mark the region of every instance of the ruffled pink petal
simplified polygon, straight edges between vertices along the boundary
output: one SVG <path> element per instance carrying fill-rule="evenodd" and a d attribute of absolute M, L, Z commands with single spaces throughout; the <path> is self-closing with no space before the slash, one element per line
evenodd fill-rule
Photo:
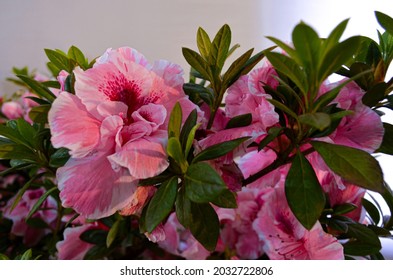
<path fill-rule="evenodd" d="M 266 85 L 267 85 L 274 89 L 279 85 L 279 83 L 275 77 L 276 75 L 277 77 L 277 72 L 275 70 L 272 66 L 272 65 L 266 63 L 266 65 L 262 67 L 256 69 L 250 72 L 249 77 L 249 89 L 252 94 L 259 95 L 265 95 L 266 93 L 264 88 L 262 88 Z"/>
<path fill-rule="evenodd" d="M 128 143 L 121 148 L 121 150 L 112 155 L 108 156 L 108 159 L 113 163 L 123 167 L 127 168 L 132 176 L 138 179 L 143 179 L 155 176 L 159 174 L 165 170 L 169 165 L 164 147 L 161 144 L 141 138 L 141 139 L 136 140 Z"/>
<path fill-rule="evenodd" d="M 21 105 L 18 103 L 14 101 L 9 101 L 2 104 L 1 111 L 8 119 L 17 119 L 24 116 L 24 111 Z"/>
<path fill-rule="evenodd" d="M 82 260 L 87 252 L 95 245 L 84 241 L 80 239 L 80 235 L 86 231 L 97 228 L 94 224 L 87 224 L 81 226 L 73 227 L 69 227 L 64 230 L 64 240 L 57 243 L 56 248 L 58 252 L 58 260 Z"/>
<path fill-rule="evenodd" d="M 166 118 L 167 112 L 164 106 L 155 104 L 154 103 L 150 103 L 150 104 L 142 106 L 136 111 L 132 113 L 132 118 L 136 121 L 140 121 L 145 122 L 151 126 L 153 132 L 157 130 L 164 122 Z"/>
<path fill-rule="evenodd" d="M 182 68 L 178 65 L 165 60 L 159 60 L 154 62 L 152 69 L 152 71 L 156 73 L 157 75 L 163 79 L 168 86 L 175 88 L 180 91 L 182 91 L 182 87 L 184 82 L 183 76 L 184 72 Z"/>
<path fill-rule="evenodd" d="M 64 167 L 59 168 L 57 174 L 58 184 L 60 191 L 60 196 L 63 206 L 73 208 L 75 211 L 88 218 L 97 219 L 111 215 L 117 211 L 122 209 L 130 203 L 134 192 L 137 186 L 137 181 L 129 175 L 127 169 L 121 168 L 116 172 L 112 169 L 111 164 L 107 159 L 107 154 L 101 153 L 96 153 L 95 155 L 79 159 L 70 159 Z"/>
<path fill-rule="evenodd" d="M 72 156 L 76 158 L 85 156 L 93 150 L 99 142 L 100 138 L 100 122 L 87 112 L 85 107 L 76 96 L 65 92 L 62 92 L 54 101 L 48 115 L 48 120 L 52 135 L 51 141 L 55 148 L 65 147 L 69 149 Z"/>
<path fill-rule="evenodd" d="M 374 152 L 381 145 L 384 133 L 383 125 L 381 119 L 378 114 L 368 107 L 366 106 L 358 106 L 358 108 L 353 116 L 348 116 L 344 118 L 337 129 L 330 137 L 335 143 L 363 150 L 370 153 Z"/>
<path fill-rule="evenodd" d="M 125 118 L 127 115 L 128 108 L 127 105 L 122 102 L 116 101 L 108 101 L 100 103 L 97 107 L 97 111 L 103 118 L 114 115 L 118 115 Z"/>

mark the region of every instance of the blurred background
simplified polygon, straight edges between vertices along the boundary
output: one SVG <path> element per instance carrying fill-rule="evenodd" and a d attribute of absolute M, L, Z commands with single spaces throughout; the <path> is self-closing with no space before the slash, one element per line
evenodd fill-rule
<path fill-rule="evenodd" d="M 347 18 L 351 19 L 344 37 L 361 34 L 376 39 L 379 26 L 374 16 L 374 11 L 379 10 L 393 17 L 393 6 L 390 0 L 313 0 L 182 0 L 66 0 L 0 0 L 0 95 L 11 95 L 16 88 L 4 79 L 12 75 L 11 68 L 28 66 L 30 70 L 35 69 L 44 74 L 49 73 L 45 65 L 47 61 L 43 48 L 67 50 L 72 45 L 78 46 L 90 59 L 101 55 L 108 47 L 117 48 L 123 46 L 130 46 L 142 52 L 151 62 L 157 59 L 165 59 L 181 65 L 187 74 L 189 69 L 181 53 L 181 47 L 185 46 L 195 49 L 196 32 L 199 26 L 203 27 L 212 37 L 224 23 L 229 24 L 232 30 L 232 44 L 239 43 L 242 47 L 236 51 L 238 55 L 251 48 L 259 51 L 272 45 L 264 36 L 273 36 L 287 42 L 291 41 L 291 33 L 294 26 L 302 20 L 312 26 L 322 36 L 327 36 L 338 23 Z M 392 158 L 388 156 L 377 156 L 385 173 L 386 180 L 393 186 Z M 393 123 L 393 116 L 386 116 L 383 120 Z"/>

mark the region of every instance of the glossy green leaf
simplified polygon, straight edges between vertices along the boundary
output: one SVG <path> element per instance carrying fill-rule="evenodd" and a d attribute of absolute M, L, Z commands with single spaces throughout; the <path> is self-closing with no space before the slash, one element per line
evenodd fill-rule
<path fill-rule="evenodd" d="M 43 124 L 48 123 L 48 113 L 51 107 L 50 105 L 41 105 L 31 108 L 30 113 L 29 111 L 29 116 L 32 121 L 36 123 L 40 123 Z"/>
<path fill-rule="evenodd" d="M 294 29 L 292 35 L 292 40 L 296 50 L 299 59 L 308 72 L 309 75 L 316 75 L 316 69 L 315 69 L 319 62 L 320 58 L 321 41 L 318 35 L 311 27 L 304 23 L 299 23 Z"/>
<path fill-rule="evenodd" d="M 42 85 L 42 84 L 27 76 L 22 75 L 18 75 L 16 76 L 20 79 L 38 95 L 46 99 L 51 102 L 56 98 L 54 94 L 46 87 Z"/>
<path fill-rule="evenodd" d="M 49 228 L 49 225 L 42 219 L 38 217 L 31 217 L 33 218 L 28 219 L 25 221 L 28 226 L 33 228 L 40 229 L 45 229 Z"/>
<path fill-rule="evenodd" d="M 92 244 L 106 244 L 106 241 L 108 232 L 107 230 L 99 229 L 91 229 L 84 231 L 79 237 L 81 240 Z"/>
<path fill-rule="evenodd" d="M 102 244 L 101 242 L 101 244 L 91 247 L 86 253 L 83 258 L 85 260 L 96 260 L 105 258 L 108 254 L 108 249 L 105 244 Z"/>
<path fill-rule="evenodd" d="M 250 49 L 238 58 L 233 62 L 225 73 L 223 77 L 223 83 L 227 85 L 228 86 L 232 85 L 242 74 L 243 71 L 252 54 L 253 50 L 254 49 Z"/>
<path fill-rule="evenodd" d="M 175 208 L 176 206 L 176 215 L 179 221 L 185 228 L 189 228 L 192 221 L 190 220 L 192 219 L 191 212 L 191 202 L 187 197 L 185 193 L 185 189 L 183 186 L 179 191 L 176 197 Z"/>
<path fill-rule="evenodd" d="M 106 245 L 108 249 L 109 248 L 115 240 L 118 234 L 121 222 L 121 220 L 116 220 L 116 221 L 112 226 L 109 231 L 107 235 L 106 241 Z"/>
<path fill-rule="evenodd" d="M 348 224 L 348 230 L 347 234 L 351 237 L 356 238 L 356 241 L 344 244 L 344 253 L 351 255 L 366 255 L 375 253 L 379 252 L 381 248 L 381 244 L 379 239 L 377 235 L 370 229 L 366 226 L 361 224 L 356 223 Z"/>
<path fill-rule="evenodd" d="M 345 146 L 316 141 L 312 141 L 311 143 L 314 149 L 320 154 L 327 165 L 331 170 L 349 182 L 367 189 L 381 193 L 384 191 L 382 170 L 377 160 L 368 153 L 361 150 Z"/>
<path fill-rule="evenodd" d="M 237 208 L 236 195 L 228 189 L 225 189 L 221 194 L 211 201 L 213 204 L 219 207 L 224 208 Z"/>
<path fill-rule="evenodd" d="M 388 32 L 392 35 L 393 35 L 393 19 L 389 16 L 381 12 L 377 11 L 375 11 L 375 15 L 379 24 Z"/>
<path fill-rule="evenodd" d="M 24 140 L 25 143 L 29 143 L 30 146 L 35 148 L 37 147 L 36 138 L 37 132 L 32 125 L 22 118 L 18 118 L 20 119 L 16 120 L 17 126 L 18 131 L 21 136 Z"/>
<path fill-rule="evenodd" d="M 183 55 L 186 60 L 189 64 L 191 66 L 202 75 L 203 78 L 207 80 L 212 80 L 212 77 L 210 69 L 208 63 L 196 52 L 188 48 L 183 47 L 182 50 Z"/>
<path fill-rule="evenodd" d="M 189 134 L 187 139 L 186 144 L 184 151 L 185 156 L 188 157 L 190 152 L 195 139 L 195 136 L 196 132 L 200 126 L 202 124 L 196 124 L 191 130 Z"/>
<path fill-rule="evenodd" d="M 322 61 L 319 70 L 318 77 L 318 81 L 322 82 L 329 76 L 338 70 L 353 58 L 353 54 L 357 51 L 361 43 L 361 37 L 357 36 L 353 36 L 355 37 L 351 37 L 336 45 L 327 52 Z"/>
<path fill-rule="evenodd" d="M 212 108 L 214 101 L 214 94 L 212 90 L 201 85 L 197 84 L 190 83 L 187 83 L 183 84 L 183 89 L 188 96 L 190 96 L 190 99 L 194 101 L 201 99 L 208 105 Z"/>
<path fill-rule="evenodd" d="M 69 58 L 64 54 L 57 50 L 46 49 L 44 50 L 49 60 L 58 68 L 66 71 L 69 73 L 71 73 L 73 69 L 73 66 Z"/>
<path fill-rule="evenodd" d="M 196 109 L 194 109 L 189 115 L 184 123 L 183 127 L 181 129 L 180 135 L 179 139 L 182 146 L 183 151 L 185 151 L 187 140 L 192 129 L 196 126 L 197 122 L 198 115 Z M 185 152 L 185 156 L 187 156 L 187 153 Z"/>
<path fill-rule="evenodd" d="M 206 148 L 195 156 L 192 162 L 194 163 L 202 161 L 210 160 L 218 158 L 225 155 L 230 152 L 236 148 L 242 143 L 250 138 L 251 137 L 242 137 L 236 139 L 216 144 Z"/>
<path fill-rule="evenodd" d="M 219 73 L 223 67 L 224 64 L 226 59 L 227 59 L 231 41 L 231 32 L 230 28 L 226 23 L 218 32 L 213 40 L 211 45 L 209 59 L 208 61 L 211 66 L 215 66 L 216 68 L 217 73 Z"/>
<path fill-rule="evenodd" d="M 70 159 L 69 150 L 65 148 L 61 148 L 56 151 L 56 152 L 52 154 L 49 161 L 49 165 L 52 167 L 60 167 L 64 166 L 67 161 Z"/>
<path fill-rule="evenodd" d="M 211 205 L 207 203 L 205 204 L 195 203 L 191 203 L 191 217 L 190 230 L 193 236 L 209 251 L 214 251 L 215 248 L 218 241 L 219 233 L 219 220 L 217 215 L 215 211 Z"/>
<path fill-rule="evenodd" d="M 333 208 L 334 214 L 335 215 L 341 215 L 346 214 L 358 208 L 357 207 L 355 204 L 349 203 L 345 203 L 343 204 L 338 205 Z"/>
<path fill-rule="evenodd" d="M 365 209 L 371 218 L 372 220 L 375 224 L 379 224 L 380 220 L 380 213 L 377 208 L 373 203 L 368 200 L 364 198 L 362 198 L 362 205 Z"/>
<path fill-rule="evenodd" d="M 41 206 L 45 201 L 53 192 L 58 191 L 58 190 L 57 186 L 46 191 L 36 202 L 33 206 L 28 214 L 25 219 L 27 220 L 31 218 L 33 215 L 33 214 L 37 212 Z"/>
<path fill-rule="evenodd" d="M 75 46 L 71 46 L 68 51 L 68 57 L 72 59 L 84 70 L 85 70 L 88 68 L 88 64 L 86 59 L 83 53 L 80 49 Z"/>
<path fill-rule="evenodd" d="M 349 21 L 349 19 L 344 19 L 340 24 L 336 26 L 332 32 L 330 33 L 328 37 L 324 43 L 324 50 L 325 52 L 330 50 L 332 47 L 338 43 L 346 28 Z"/>
<path fill-rule="evenodd" d="M 298 120 L 298 115 L 292 110 L 281 102 L 278 101 L 273 99 L 267 99 L 267 101 L 273 105 L 277 109 L 281 110 L 282 112 L 287 114 L 292 117 L 296 120 Z"/>
<path fill-rule="evenodd" d="M 197 33 L 197 45 L 200 53 L 205 60 L 207 60 L 209 56 L 211 47 L 211 41 L 208 35 L 205 30 L 200 27 L 199 26 Z"/>
<path fill-rule="evenodd" d="M 167 154 L 174 159 L 181 169 L 183 173 L 187 170 L 188 164 L 185 158 L 179 139 L 174 137 L 170 137 L 172 138 L 169 138 L 166 150 L 167 150 Z"/>
<path fill-rule="evenodd" d="M 321 112 L 317 112 L 315 113 L 307 113 L 299 116 L 299 121 L 302 123 L 317 129 L 321 131 L 325 129 L 330 126 L 331 122 L 330 116 L 328 114 Z"/>
<path fill-rule="evenodd" d="M 276 38 L 269 36 L 266 37 L 273 42 L 279 47 L 283 50 L 293 59 L 298 63 L 300 63 L 300 61 L 298 57 L 298 55 L 294 48 L 290 46 L 284 42 Z"/>
<path fill-rule="evenodd" d="M 209 164 L 203 162 L 199 162 L 194 164 L 190 165 L 185 175 L 184 182 L 186 195 L 191 201 L 199 203 L 204 203 L 209 202 L 214 200 L 223 192 L 228 188 L 225 183 L 220 176 Z"/>
<path fill-rule="evenodd" d="M 25 251 L 21 257 L 20 260 L 32 260 L 33 252 L 32 254 L 32 249 L 29 249 Z"/>
<path fill-rule="evenodd" d="M 269 60 L 276 70 L 282 73 L 292 80 L 295 84 L 303 93 L 307 93 L 308 91 L 307 79 L 305 74 L 298 64 L 291 58 L 279 53 L 273 52 L 267 52 L 266 55 L 267 59 Z"/>
<path fill-rule="evenodd" d="M 171 179 L 163 183 L 158 189 L 151 200 L 148 206 L 145 218 L 145 224 L 147 232 L 151 232 L 168 216 L 172 209 L 176 199 L 177 190 L 178 186 L 178 177 L 172 177 Z"/>
<path fill-rule="evenodd" d="M 6 139 L 0 139 L 0 159 L 12 159 L 27 160 L 31 162 L 36 162 L 37 159 L 37 155 L 31 150 L 25 147 L 24 145 L 16 144 Z"/>
<path fill-rule="evenodd" d="M 280 135 L 280 133 L 285 129 L 282 127 L 271 127 L 268 131 L 268 133 L 264 139 L 259 143 L 258 148 L 259 151 L 263 149 L 265 147 Z"/>
<path fill-rule="evenodd" d="M 168 125 L 168 137 L 174 137 L 178 139 L 179 139 L 180 135 L 182 120 L 182 110 L 180 104 L 177 102 L 171 112 Z"/>
<path fill-rule="evenodd" d="M 250 113 L 246 114 L 245 114 L 237 116 L 234 117 L 229 120 L 225 128 L 226 129 L 236 128 L 243 127 L 250 125 L 252 122 L 252 114 Z"/>
<path fill-rule="evenodd" d="M 37 178 L 39 176 L 37 175 L 33 177 L 28 181 L 27 181 L 21 189 L 20 188 L 15 198 L 15 199 L 12 204 L 10 210 L 10 214 L 13 211 L 20 201 L 23 195 L 26 191 Z"/>
<path fill-rule="evenodd" d="M 384 135 L 383 140 L 380 147 L 378 148 L 377 152 L 393 155 L 393 125 L 388 123 L 383 123 L 384 129 Z"/>
<path fill-rule="evenodd" d="M 325 197 L 324 193 L 313 168 L 311 165 L 302 153 L 298 152 L 292 163 L 285 182 L 285 192 L 288 203 L 292 211 L 301 224 L 307 229 L 310 230 L 314 225 L 321 215 L 325 205 Z"/>

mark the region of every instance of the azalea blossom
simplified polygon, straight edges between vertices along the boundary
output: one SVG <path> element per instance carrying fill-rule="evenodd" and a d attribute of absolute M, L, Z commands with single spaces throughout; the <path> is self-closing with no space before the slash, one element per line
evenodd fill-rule
<path fill-rule="evenodd" d="M 99 218 L 107 216 L 131 204 L 139 181 L 159 174 L 169 166 L 165 150 L 167 135 L 167 126 L 170 113 L 176 102 L 180 103 L 185 117 L 196 107 L 182 91 L 183 71 L 179 66 L 162 60 L 150 65 L 142 54 L 133 49 L 125 47 L 114 50 L 110 49 L 98 59 L 92 68 L 85 71 L 79 68 L 75 68 L 75 95 L 62 91 L 53 104 L 48 116 L 52 136 L 51 140 L 54 147 L 65 147 L 69 149 L 71 158 L 64 167 L 58 169 L 57 175 L 62 203 L 66 207 L 71 207 L 84 216 L 91 218 Z"/>
<path fill-rule="evenodd" d="M 92 223 L 88 224 L 84 224 L 79 226 L 69 227 L 64 230 L 64 239 L 56 244 L 56 248 L 58 252 L 58 260 L 82 260 L 86 254 L 94 245 L 94 244 L 83 241 L 80 237 L 85 231 L 96 229 L 100 229 L 100 226 L 96 223 Z"/>
<path fill-rule="evenodd" d="M 190 231 L 184 228 L 179 222 L 176 217 L 176 213 L 172 213 L 167 220 L 166 223 L 158 227 L 154 232 L 154 239 L 150 238 L 153 241 L 157 241 L 159 246 L 166 250 L 168 252 L 175 255 L 183 257 L 186 259 L 201 260 L 206 259 L 210 254 L 192 235 Z"/>
<path fill-rule="evenodd" d="M 11 232 L 14 235 L 23 237 L 23 243 L 28 246 L 35 246 L 46 234 L 51 233 L 50 228 L 55 226 L 57 215 L 57 203 L 55 199 L 50 196 L 42 203 L 41 208 L 46 210 L 38 210 L 33 214 L 32 218 L 40 219 L 48 225 L 48 228 L 39 228 L 33 227 L 27 224 L 25 219 L 36 203 L 45 192 L 45 188 L 40 188 L 33 190 L 28 190 L 22 195 L 21 199 L 13 210 L 10 210 L 16 198 L 15 197 L 9 200 L 5 207 L 2 209 L 4 217 L 13 221 Z"/>
<path fill-rule="evenodd" d="M 256 218 L 258 213 L 262 206 L 263 201 L 261 197 L 268 192 L 272 191 L 272 189 L 243 188 L 240 192 L 237 193 L 237 200 L 238 208 L 234 209 L 218 208 L 217 211 L 222 227 L 220 234 L 222 245 L 234 251 L 237 257 L 244 259 L 256 259 L 262 255 L 263 255 L 263 249 L 264 241 L 259 239 L 258 233 L 252 227 L 253 223 Z"/>
<path fill-rule="evenodd" d="M 286 201 L 284 188 L 283 185 L 277 187 L 272 191 L 263 196 L 264 203 L 253 224 L 253 228 L 258 234 L 260 240 L 264 242 L 263 250 L 268 255 L 270 259 L 276 259 L 280 260 L 289 259 L 344 259 L 343 246 L 338 242 L 336 238 L 324 231 L 318 221 L 309 231 L 302 226 L 291 211 Z"/>

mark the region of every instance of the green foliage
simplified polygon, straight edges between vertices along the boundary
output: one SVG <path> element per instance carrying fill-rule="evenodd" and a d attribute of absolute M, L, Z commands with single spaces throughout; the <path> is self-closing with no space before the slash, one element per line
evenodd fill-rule
<path fill-rule="evenodd" d="M 325 196 L 317 177 L 311 165 L 301 152 L 298 152 L 292 164 L 285 181 L 285 192 L 288 203 L 292 211 L 301 224 L 307 229 L 310 230 L 319 218 L 325 206 Z"/>

